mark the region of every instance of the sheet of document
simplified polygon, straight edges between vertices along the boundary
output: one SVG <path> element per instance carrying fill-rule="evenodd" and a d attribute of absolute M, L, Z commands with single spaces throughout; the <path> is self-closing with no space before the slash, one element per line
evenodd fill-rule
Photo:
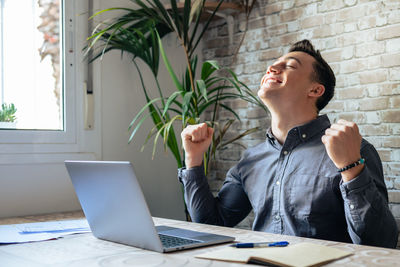
<path fill-rule="evenodd" d="M 77 220 L 54 221 L 44 222 L 30 223 L 7 225 L 0 225 L 0 244 L 5 244 L 18 243 L 38 241 L 48 240 L 58 238 L 67 235 L 81 233 L 85 233 L 90 232 L 90 229 L 86 219 L 81 219 Z"/>

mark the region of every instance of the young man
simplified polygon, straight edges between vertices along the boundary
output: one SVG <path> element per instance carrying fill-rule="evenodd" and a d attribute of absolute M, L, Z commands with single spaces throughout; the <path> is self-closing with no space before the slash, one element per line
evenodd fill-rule
<path fill-rule="evenodd" d="M 247 150 L 240 161 L 230 169 L 218 196 L 214 198 L 210 191 L 202 166 L 203 154 L 210 145 L 213 132 L 206 124 L 192 125 L 184 129 L 181 135 L 185 152 L 186 169 L 179 169 L 179 179 L 184 184 L 186 202 L 192 218 L 195 222 L 207 223 L 233 227 L 248 215 L 252 209 L 255 215 L 253 230 L 369 245 L 388 247 L 396 247 L 398 235 L 396 223 L 388 207 L 388 198 L 380 158 L 372 145 L 362 138 L 355 123 L 341 120 L 331 125 L 326 115 L 318 116 L 319 111 L 324 108 L 333 96 L 335 81 L 333 71 L 308 40 L 303 40 L 293 45 L 289 53 L 277 60 L 267 71 L 261 82 L 258 94 L 271 113 L 271 125 L 265 142 Z"/>

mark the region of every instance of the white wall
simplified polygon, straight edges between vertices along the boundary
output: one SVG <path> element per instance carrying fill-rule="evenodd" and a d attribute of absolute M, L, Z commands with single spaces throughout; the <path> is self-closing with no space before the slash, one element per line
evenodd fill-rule
<path fill-rule="evenodd" d="M 165 153 L 161 144 L 158 148 L 155 159 L 151 161 L 153 141 L 149 142 L 143 152 L 140 152 L 141 147 L 144 142 L 148 132 L 153 126 L 150 118 L 142 127 L 132 143 L 128 144 L 129 135 L 128 126 L 133 118 L 140 110 L 143 106 L 145 102 L 137 72 L 128 56 L 121 60 L 119 52 L 113 52 L 105 56 L 101 62 L 101 73 L 100 77 L 102 86 L 101 90 L 102 98 L 102 152 L 104 160 L 128 160 L 132 162 L 137 176 L 141 184 L 151 210 L 152 214 L 156 216 L 172 218 L 184 218 L 182 196 L 180 186 L 177 179 L 177 166 L 175 160 L 170 152 Z M 160 80 L 162 85 L 170 84 L 164 71 Z M 148 72 L 144 79 L 152 82 L 152 76 Z M 167 89 L 172 88 L 172 86 L 162 88 Z M 144 64 L 140 65 L 147 68 Z"/>
<path fill-rule="evenodd" d="M 129 135 L 128 126 L 133 118 L 145 103 L 145 99 L 137 71 L 129 56 L 125 55 L 122 59 L 119 51 L 107 53 L 100 62 L 101 68 L 100 73 L 95 74 L 95 79 L 101 81 L 102 150 L 103 160 L 126 160 L 131 161 L 143 190 L 151 212 L 153 216 L 171 218 L 184 219 L 184 207 L 181 186 L 177 179 L 177 165 L 175 159 L 169 151 L 165 153 L 160 143 L 154 160 L 151 159 L 152 149 L 152 141 L 148 143 L 144 151 L 140 153 L 140 148 L 144 142 L 149 130 L 154 126 L 150 118 L 141 128 L 133 142 L 128 144 Z M 179 46 L 174 35 L 165 36 L 164 44 L 167 54 L 172 64 L 183 70 L 185 67 L 183 50 Z M 165 96 L 169 95 L 175 88 L 161 60 L 159 78 Z M 158 96 L 151 72 L 143 62 L 138 61 L 147 86 L 152 87 L 153 96 Z M 118 6 L 133 6 L 127 1 L 111 1 L 101 0 L 100 9 Z M 177 127 L 177 137 L 181 129 Z"/>

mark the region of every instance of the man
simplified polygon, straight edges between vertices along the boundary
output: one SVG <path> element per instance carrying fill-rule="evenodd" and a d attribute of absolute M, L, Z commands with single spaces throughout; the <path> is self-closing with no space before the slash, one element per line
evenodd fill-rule
<path fill-rule="evenodd" d="M 319 111 L 324 108 L 333 96 L 335 81 L 333 71 L 308 40 L 303 40 L 293 45 L 289 53 L 279 59 L 269 68 L 262 79 L 258 95 L 271 112 L 271 125 L 265 142 L 247 150 L 240 161 L 228 171 L 225 182 L 215 199 L 211 193 L 202 166 L 203 154 L 211 143 L 213 129 L 204 124 L 188 126 L 181 134 L 185 151 L 186 168 L 179 169 L 179 178 L 184 185 L 186 202 L 192 219 L 197 222 L 229 226 L 234 226 L 247 216 L 252 209 L 255 215 L 253 230 L 369 245 L 388 247 L 396 247 L 398 232 L 395 220 L 388 207 L 388 198 L 380 158 L 372 145 L 362 138 L 355 123 L 341 120 L 331 125 L 326 115 L 318 116 Z"/>

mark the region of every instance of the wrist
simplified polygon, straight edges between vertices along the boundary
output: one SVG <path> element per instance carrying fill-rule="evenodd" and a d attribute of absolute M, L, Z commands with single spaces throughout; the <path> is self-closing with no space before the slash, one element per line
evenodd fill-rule
<path fill-rule="evenodd" d="M 186 169 L 189 169 L 195 167 L 201 166 L 203 162 L 203 156 L 199 157 L 193 157 L 186 155 L 185 158 L 185 163 Z"/>
<path fill-rule="evenodd" d="M 357 177 L 362 171 L 364 167 L 364 165 L 359 165 L 355 167 L 346 171 L 341 172 L 341 174 L 343 182 L 348 182 L 353 179 Z"/>
<path fill-rule="evenodd" d="M 337 170 L 341 173 L 342 178 L 344 182 L 347 182 L 353 179 L 359 175 L 363 169 L 364 167 L 365 160 L 364 158 L 360 158 L 359 160 L 352 163 Z"/>

